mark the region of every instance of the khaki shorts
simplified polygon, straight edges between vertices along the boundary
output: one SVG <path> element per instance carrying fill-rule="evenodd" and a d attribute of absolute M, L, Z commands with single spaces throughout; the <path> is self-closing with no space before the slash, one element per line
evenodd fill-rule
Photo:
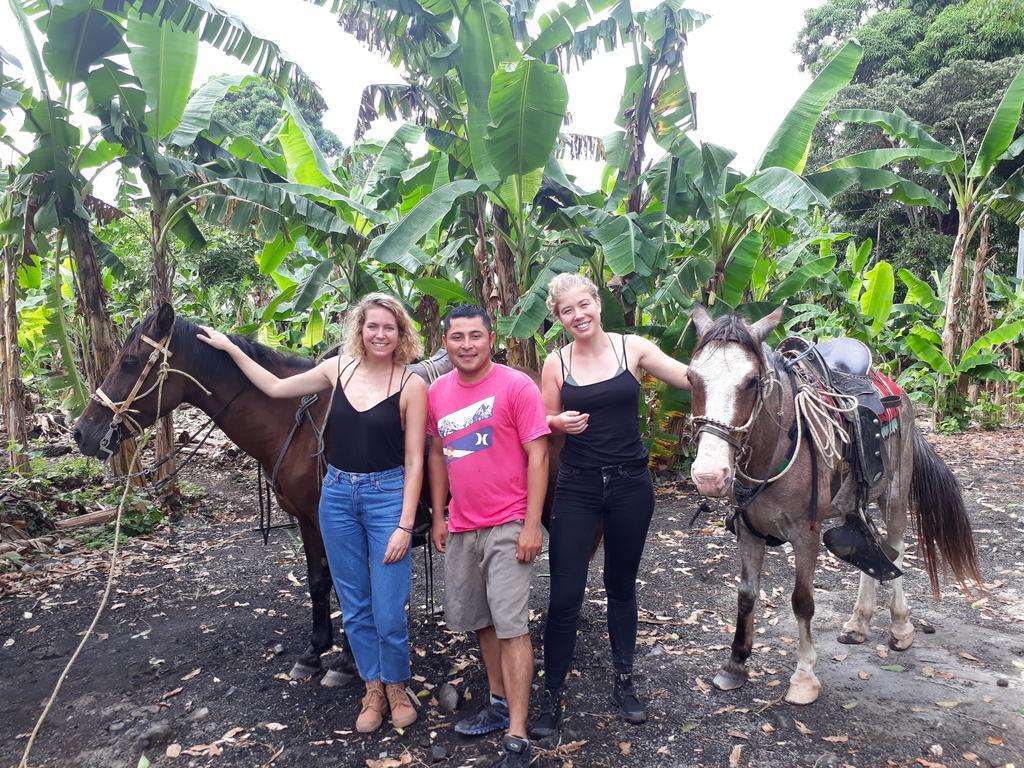
<path fill-rule="evenodd" d="M 512 521 L 498 526 L 449 534 L 445 554 L 445 611 L 448 628 L 458 632 L 470 632 L 494 626 L 498 639 L 509 639 L 528 634 L 528 603 L 532 573 L 532 562 L 522 563 L 516 557 L 518 539 L 523 527 L 523 521 Z"/>

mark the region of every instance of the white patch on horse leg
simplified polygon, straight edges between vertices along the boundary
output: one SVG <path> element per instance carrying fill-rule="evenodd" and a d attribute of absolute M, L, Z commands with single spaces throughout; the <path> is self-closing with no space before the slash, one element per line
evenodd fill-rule
<path fill-rule="evenodd" d="M 901 651 L 906 650 L 913 644 L 914 628 L 909 616 L 909 608 L 907 603 L 903 586 L 903 577 L 897 577 L 893 582 L 892 588 L 893 592 L 890 607 L 890 614 L 891 620 L 889 646 L 894 650 Z M 902 571 L 905 551 L 905 543 L 901 540 L 892 543 L 898 554 L 896 564 Z"/>
<path fill-rule="evenodd" d="M 877 581 L 873 578 L 862 572 L 860 576 L 858 592 L 856 602 L 851 616 L 843 627 L 843 631 L 839 637 L 840 642 L 851 644 L 857 644 L 865 642 L 870 633 L 870 623 L 876 608 Z"/>
<path fill-rule="evenodd" d="M 821 684 L 814 671 L 817 656 L 813 643 L 810 630 L 810 619 L 796 617 L 799 631 L 799 641 L 797 653 L 798 662 L 796 670 L 790 679 L 790 684 L 785 697 L 785 701 L 791 704 L 802 705 L 810 704 L 817 700 L 821 689 Z"/>

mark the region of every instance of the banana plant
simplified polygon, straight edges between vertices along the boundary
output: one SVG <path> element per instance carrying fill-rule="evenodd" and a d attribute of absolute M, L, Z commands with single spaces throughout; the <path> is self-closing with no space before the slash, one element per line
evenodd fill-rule
<path fill-rule="evenodd" d="M 1017 130 L 1024 104 L 1024 65 L 1022 65 L 1002 96 L 983 138 L 972 158 L 968 146 L 946 147 L 932 137 L 929 127 L 912 119 L 901 111 L 889 112 L 862 109 L 837 111 L 833 119 L 877 126 L 895 147 L 860 153 L 830 166 L 832 172 L 843 171 L 872 172 L 883 162 L 907 159 L 927 172 L 943 175 L 957 209 L 958 228 L 951 255 L 950 272 L 946 295 L 941 350 L 949 370 L 954 370 L 960 343 L 963 275 L 967 252 L 973 237 L 989 209 L 994 210 L 1021 225 L 1024 221 L 1024 204 L 1020 194 L 1021 170 L 1002 180 L 998 173 L 999 162 L 1016 158 L 1024 149 L 1024 134 L 1018 135 Z"/>

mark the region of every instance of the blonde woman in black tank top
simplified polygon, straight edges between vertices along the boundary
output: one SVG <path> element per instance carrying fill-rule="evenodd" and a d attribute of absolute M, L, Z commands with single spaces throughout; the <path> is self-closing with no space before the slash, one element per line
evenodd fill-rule
<path fill-rule="evenodd" d="M 558 274 L 549 284 L 548 307 L 574 341 L 547 357 L 542 373 L 542 389 L 551 431 L 565 434 L 549 529 L 550 597 L 544 640 L 545 688 L 540 716 L 530 725 L 530 736 L 544 738 L 559 730 L 562 713 L 562 689 L 574 655 L 578 620 L 585 593 L 591 551 L 598 523 L 604 526 L 604 582 L 608 603 L 608 627 L 615 678 L 611 696 L 622 717 L 632 723 L 645 722 L 648 712 L 633 688 L 632 675 L 637 623 L 636 578 L 654 506 L 653 486 L 639 429 L 640 380 L 644 371 L 674 386 L 688 389 L 687 366 L 664 354 L 653 342 L 638 336 L 606 333 L 601 325 L 601 304 L 595 283 L 578 274 Z"/>
<path fill-rule="evenodd" d="M 418 335 L 402 304 L 392 296 L 371 293 L 348 312 L 343 353 L 293 377 L 279 378 L 257 364 L 227 337 L 207 327 L 199 339 L 228 353 L 245 375 L 264 393 L 274 398 L 293 398 L 331 390 L 324 447 L 329 465 L 320 496 L 320 524 L 335 589 L 342 607 L 344 627 L 366 690 L 355 726 L 360 733 L 378 729 L 389 708 L 394 726 L 402 729 L 416 720 L 416 711 L 404 690 L 410 671 L 406 609 L 411 575 L 410 540 L 422 483 L 427 403 L 425 382 L 404 367 L 422 352 Z"/>

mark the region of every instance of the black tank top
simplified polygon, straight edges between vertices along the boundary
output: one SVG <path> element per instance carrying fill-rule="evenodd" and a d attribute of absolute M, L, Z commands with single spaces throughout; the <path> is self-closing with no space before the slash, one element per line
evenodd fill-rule
<path fill-rule="evenodd" d="M 629 370 L 626 359 L 625 336 L 622 340 L 622 358 L 616 374 L 605 380 L 585 385 L 576 384 L 571 375 L 571 354 L 568 368 L 559 350 L 559 358 L 562 364 L 563 380 L 561 395 L 563 409 L 588 413 L 590 417 L 585 431 L 578 435 L 568 434 L 561 455 L 561 463 L 576 468 L 591 468 L 645 462 L 649 456 L 640 436 L 639 423 L 639 399 L 641 392 L 640 384 Z"/>
<path fill-rule="evenodd" d="M 404 464 L 404 432 L 401 420 L 400 397 L 406 383 L 413 374 L 409 373 L 402 381 L 400 389 L 365 411 L 358 411 L 351 405 L 341 384 L 341 376 L 353 362 L 350 362 L 339 374 L 328 420 L 327 460 L 330 465 L 347 472 L 364 473 L 385 471 Z"/>

